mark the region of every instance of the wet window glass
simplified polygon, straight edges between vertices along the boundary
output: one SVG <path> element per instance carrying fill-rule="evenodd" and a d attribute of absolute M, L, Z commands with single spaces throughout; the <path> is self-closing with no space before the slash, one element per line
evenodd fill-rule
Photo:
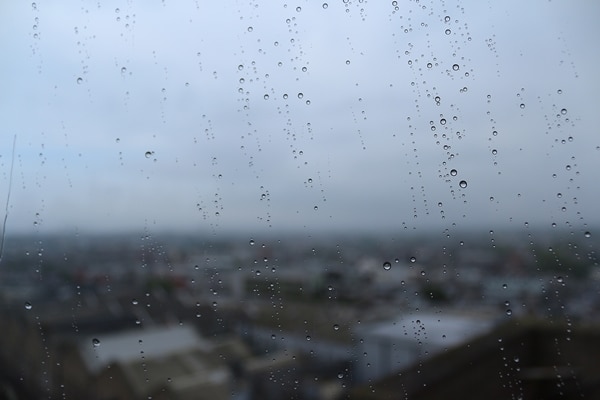
<path fill-rule="evenodd" d="M 102 1 L 67 4 L 5 3 L 0 14 L 1 83 L 0 186 L 0 398 L 191 399 L 201 395 L 214 399 L 545 398 L 599 398 L 599 296 L 597 178 L 600 150 L 597 128 L 600 50 L 593 42 L 600 34 L 596 19 L 600 6 L 592 2 L 542 1 L 494 4 L 458 1 L 215 2 L 193 1 Z"/>

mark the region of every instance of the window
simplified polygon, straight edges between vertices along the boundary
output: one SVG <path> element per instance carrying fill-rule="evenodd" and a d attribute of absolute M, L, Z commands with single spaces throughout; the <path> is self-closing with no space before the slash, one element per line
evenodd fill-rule
<path fill-rule="evenodd" d="M 589 40 L 598 36 L 598 4 L 566 1 L 494 4 L 445 1 L 228 2 L 172 1 L 138 2 L 104 1 L 54 5 L 39 2 L 4 5 L 0 18 L 1 73 L 0 204 L 5 212 L 0 263 L 2 318 L 8 322 L 0 344 L 0 389 L 21 396 L 124 398 L 186 398 L 200 392 L 215 398 L 378 398 L 391 393 L 436 398 L 438 388 L 481 396 L 496 393 L 511 397 L 597 396 L 597 368 L 585 357 L 593 352 L 595 315 L 600 305 L 597 257 L 596 172 L 600 145 L 595 135 L 600 83 L 595 74 L 600 52 Z M 480 356 L 488 387 L 468 383 L 472 360 Z"/>

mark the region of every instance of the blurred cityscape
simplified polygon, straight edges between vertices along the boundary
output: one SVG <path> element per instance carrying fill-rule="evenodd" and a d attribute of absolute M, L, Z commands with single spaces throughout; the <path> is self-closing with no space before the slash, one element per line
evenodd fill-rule
<path fill-rule="evenodd" d="M 8 237 L 0 265 L 1 328 L 0 333 L 0 399 L 255 399 L 512 398 L 600 398 L 600 324 L 600 280 L 595 237 L 588 233 L 496 232 L 490 231 L 426 236 L 318 236 L 284 235 L 277 237 L 162 235 L 69 235 Z"/>

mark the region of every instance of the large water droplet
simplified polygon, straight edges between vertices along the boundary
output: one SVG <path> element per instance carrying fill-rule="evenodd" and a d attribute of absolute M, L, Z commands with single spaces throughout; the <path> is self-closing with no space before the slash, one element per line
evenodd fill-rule
<path fill-rule="evenodd" d="M 30 302 L 26 302 L 25 305 L 25 309 L 27 310 L 31 310 L 32 308 L 32 306 Z"/>
<path fill-rule="evenodd" d="M 458 64 L 454 64 L 452 67 L 452 68 L 454 71 L 458 71 L 460 67 L 459 66 Z"/>
<path fill-rule="evenodd" d="M 464 180 L 463 180 L 459 182 L 459 186 L 462 188 L 466 188 L 467 186 L 467 182 Z"/>
<path fill-rule="evenodd" d="M 77 84 L 81 84 L 83 83 L 83 79 L 80 77 L 78 77 L 77 80 Z"/>
<path fill-rule="evenodd" d="M 152 151 L 146 151 L 145 154 L 145 158 L 149 158 L 155 153 Z"/>
<path fill-rule="evenodd" d="M 94 348 L 96 348 L 100 346 L 100 342 L 99 339 L 95 338 L 92 339 L 92 344 Z"/>
<path fill-rule="evenodd" d="M 324 8 L 322 9 L 327 9 L 328 7 L 328 3 L 323 3 L 322 7 Z"/>
<path fill-rule="evenodd" d="M 584 235 L 586 238 L 590 238 L 591 236 L 591 232 L 587 231 L 584 233 Z"/>
<path fill-rule="evenodd" d="M 391 267 L 391 263 L 388 261 L 387 261 L 383 263 L 383 266 L 384 270 L 389 270 Z"/>
<path fill-rule="evenodd" d="M 456 176 L 457 175 L 457 171 L 456 169 L 452 169 L 450 172 L 451 177 L 452 176 Z"/>

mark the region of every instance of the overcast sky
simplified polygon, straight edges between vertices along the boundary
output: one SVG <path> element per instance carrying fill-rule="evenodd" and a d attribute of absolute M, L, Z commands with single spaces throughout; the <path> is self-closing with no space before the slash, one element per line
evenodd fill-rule
<path fill-rule="evenodd" d="M 12 189 L 8 205 L 7 232 L 73 230 L 181 229 L 203 231 L 300 229 L 308 232 L 321 229 L 416 230 L 430 228 L 524 226 L 525 222 L 549 228 L 552 223 L 582 232 L 598 221 L 600 138 L 598 134 L 600 38 L 600 3 L 593 1 L 516 1 L 494 2 L 408 1 L 372 1 L 298 2 L 102 1 L 92 2 L 33 3 L 4 1 L 0 8 L 0 83 L 0 210 L 4 211 L 13 160 Z"/>

